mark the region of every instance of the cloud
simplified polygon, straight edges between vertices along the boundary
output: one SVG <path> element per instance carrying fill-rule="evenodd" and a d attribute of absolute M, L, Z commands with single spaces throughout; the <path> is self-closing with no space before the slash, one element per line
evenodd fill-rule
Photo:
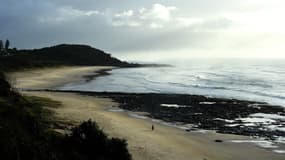
<path fill-rule="evenodd" d="M 172 17 L 172 15 L 171 15 L 173 11 L 177 10 L 178 9 L 174 6 L 165 6 L 161 4 L 157 4 L 159 3 L 155 4 L 154 4 L 151 10 L 148 11 L 144 10 L 140 10 L 142 14 L 142 17 L 140 18 L 144 18 L 148 19 L 152 18 L 163 21 L 170 21 L 170 20 Z"/>
<path fill-rule="evenodd" d="M 284 0 L 220 0 L 216 1 L 210 0 L 181 0 L 177 1 L 169 0 L 158 1 L 152 0 L 135 1 L 129 0 L 92 0 L 22 0 L 20 4 L 18 0 L 0 0 L 0 39 L 10 38 L 12 46 L 20 48 L 35 48 L 58 44 L 59 43 L 81 43 L 88 44 L 118 55 L 142 53 L 148 52 L 152 55 L 159 52 L 160 56 L 167 53 L 174 53 L 173 56 L 182 55 L 182 50 L 185 54 L 194 55 L 201 54 L 218 56 L 223 55 L 227 56 L 232 54 L 240 56 L 257 55 L 263 51 L 263 54 L 274 55 L 270 51 L 283 53 L 285 49 L 282 44 L 285 40 L 285 22 L 283 17 L 285 4 Z"/>
<path fill-rule="evenodd" d="M 86 43 L 113 53 L 136 52 L 141 52 L 145 50 L 151 50 L 155 51 L 162 50 L 174 50 L 177 48 L 193 47 L 198 46 L 207 48 L 207 44 L 200 45 L 203 42 L 207 42 L 207 36 L 213 36 L 209 34 L 200 33 L 206 31 L 218 30 L 220 28 L 226 28 L 230 23 L 225 19 L 219 18 L 192 17 L 187 14 L 181 12 L 180 8 L 173 5 L 154 4 L 146 6 L 142 6 L 126 9 L 116 9 L 78 8 L 74 5 L 58 5 L 55 3 L 49 3 L 45 1 L 45 3 L 38 3 L 35 9 L 32 3 L 26 4 L 24 9 L 19 5 L 17 9 L 21 14 L 17 12 L 9 12 L 17 15 L 11 19 L 8 18 L 3 21 L 10 25 L 13 24 L 13 27 L 3 27 L 7 31 L 1 30 L 0 34 L 5 32 L 5 37 L 9 37 L 14 45 L 18 47 L 42 47 L 52 45 L 59 43 Z M 12 8 L 7 6 L 6 10 Z"/>
<path fill-rule="evenodd" d="M 179 8 L 174 6 L 169 6 L 157 3 L 152 5 L 152 7 L 148 9 L 143 7 L 139 9 L 135 10 L 128 10 L 116 13 L 114 15 L 112 18 L 111 23 L 113 26 L 128 27 L 145 27 L 152 29 L 160 29 L 167 28 L 165 29 L 182 28 L 191 27 L 198 26 L 202 29 L 207 27 L 203 27 L 206 26 L 214 27 L 211 29 L 218 29 L 218 27 L 224 28 L 230 25 L 230 20 L 223 17 L 214 18 L 194 17 L 179 14 Z"/>
<path fill-rule="evenodd" d="M 123 11 L 125 12 L 115 14 L 115 17 L 124 17 L 122 18 L 126 17 L 130 17 L 133 16 L 134 12 L 133 14 L 133 10 L 129 10 L 127 11 Z"/>
<path fill-rule="evenodd" d="M 122 26 L 137 27 L 141 26 L 141 23 L 138 21 L 134 19 L 134 11 L 132 10 L 126 10 L 128 11 L 124 11 L 119 13 L 115 13 L 111 19 L 111 24 L 114 26 Z"/>
<path fill-rule="evenodd" d="M 85 10 L 74 9 L 74 8 L 70 6 L 64 7 L 66 6 L 59 8 L 56 9 L 55 13 L 52 14 L 54 15 L 50 15 L 39 17 L 38 20 L 42 23 L 61 23 L 76 20 L 81 18 L 88 17 L 96 15 L 98 15 L 103 14 L 96 10 L 91 10 L 83 11 Z"/>
<path fill-rule="evenodd" d="M 133 27 L 146 26 L 150 28 L 163 28 L 165 24 L 170 22 L 171 21 L 173 17 L 172 16 L 173 11 L 177 10 L 177 8 L 173 6 L 167 6 L 160 4 L 156 3 L 149 9 L 147 9 L 143 7 L 134 11 L 135 10 L 128 10 L 117 13 L 115 13 L 112 19 L 112 23 L 111 24 L 115 26 L 122 26 Z"/>

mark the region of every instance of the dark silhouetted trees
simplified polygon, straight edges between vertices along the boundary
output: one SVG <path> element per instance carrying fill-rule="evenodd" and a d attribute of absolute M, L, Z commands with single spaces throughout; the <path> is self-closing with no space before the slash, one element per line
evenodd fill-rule
<path fill-rule="evenodd" d="M 8 51 L 10 45 L 10 41 L 7 39 L 5 43 L 5 50 Z"/>
<path fill-rule="evenodd" d="M 0 53 L 3 49 L 3 42 L 4 41 L 0 40 Z"/>
<path fill-rule="evenodd" d="M 9 55 L 9 52 L 8 52 L 10 44 L 10 41 L 7 39 L 5 43 L 5 47 L 3 42 L 4 41 L 0 40 L 0 55 Z"/>

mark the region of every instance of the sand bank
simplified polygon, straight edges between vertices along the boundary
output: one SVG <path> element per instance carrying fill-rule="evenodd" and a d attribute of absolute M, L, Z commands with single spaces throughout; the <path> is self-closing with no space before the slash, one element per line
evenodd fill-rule
<path fill-rule="evenodd" d="M 276 160 L 285 158 L 283 154 L 277 154 L 268 149 L 263 149 L 250 144 L 240 143 L 231 143 L 226 141 L 234 139 L 237 140 L 247 139 L 247 137 L 223 134 L 218 134 L 213 132 L 199 133 L 189 133 L 179 129 L 155 123 L 155 130 L 151 132 L 151 125 L 154 123 L 149 120 L 133 118 L 126 112 L 109 112 L 110 108 L 117 106 L 111 99 L 86 96 L 70 93 L 32 92 L 25 92 L 25 94 L 46 97 L 59 101 L 63 103 L 62 107 L 54 109 L 58 121 L 77 124 L 85 120 L 92 119 L 96 121 L 103 129 L 107 133 L 111 136 L 124 138 L 128 141 L 130 152 L 135 160 L 187 160 L 191 159 L 196 160 L 229 160 L 227 159 L 235 160 L 246 159 L 251 160 L 255 159 L 264 160 L 272 159 Z M 52 69 L 48 72 L 40 70 L 33 74 L 29 73 L 20 73 L 18 77 L 14 73 L 14 78 L 17 78 L 17 87 L 22 88 L 43 88 L 57 86 L 64 83 L 71 82 L 71 80 L 78 80 L 81 78 L 77 74 L 84 75 L 81 69 L 75 67 L 70 69 L 64 68 L 58 69 Z M 85 74 L 93 72 L 97 68 L 87 69 Z M 217 139 L 223 139 L 223 143 L 213 142 Z M 77 73 L 72 71 L 78 71 Z"/>

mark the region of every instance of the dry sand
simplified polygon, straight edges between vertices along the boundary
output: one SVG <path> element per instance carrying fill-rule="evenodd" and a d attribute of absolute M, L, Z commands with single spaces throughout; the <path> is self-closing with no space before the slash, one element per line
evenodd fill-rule
<path fill-rule="evenodd" d="M 197 160 L 255 160 L 273 160 L 284 159 L 285 155 L 273 153 L 271 150 L 264 149 L 248 144 L 239 144 L 227 142 L 227 140 L 236 139 L 247 139 L 247 137 L 223 134 L 218 134 L 213 132 L 201 133 L 189 133 L 179 129 L 155 123 L 155 130 L 151 131 L 152 122 L 150 120 L 133 118 L 128 115 L 128 112 L 110 112 L 109 109 L 118 105 L 110 99 L 106 98 L 100 98 L 81 95 L 71 93 L 37 92 L 25 92 L 25 94 L 46 97 L 59 101 L 63 103 L 62 107 L 54 109 L 56 116 L 59 121 L 68 122 L 76 124 L 89 119 L 95 120 L 103 130 L 111 136 L 123 138 L 127 139 L 129 145 L 129 149 L 132 155 L 135 160 L 190 160 L 188 159 Z M 48 73 L 38 70 L 36 74 L 24 73 L 13 75 L 15 79 L 19 75 L 17 82 L 22 82 L 17 84 L 17 87 L 24 88 L 42 88 L 58 86 L 64 82 L 68 82 L 75 77 L 78 77 L 74 79 L 79 81 L 80 77 L 74 75 L 72 71 L 82 70 L 78 72 L 82 75 L 93 72 L 97 68 L 88 69 L 83 73 L 82 68 L 72 68 L 57 69 L 51 69 Z M 221 139 L 225 141 L 222 143 L 217 143 L 213 141 L 216 139 Z M 62 76 L 56 76 L 52 73 L 57 73 Z M 49 82 L 45 80 L 49 78 Z"/>
<path fill-rule="evenodd" d="M 69 67 L 65 66 L 67 67 L 53 68 L 37 69 L 29 70 L 22 72 L 15 72 L 8 74 L 8 77 L 13 86 L 17 88 L 34 89 L 48 89 L 57 87 L 70 82 L 73 82 L 81 80 L 83 76 L 93 74 L 97 71 L 104 69 L 112 69 L 116 67 L 106 66 L 99 66 L 93 67 L 95 66 L 79 67 Z"/>

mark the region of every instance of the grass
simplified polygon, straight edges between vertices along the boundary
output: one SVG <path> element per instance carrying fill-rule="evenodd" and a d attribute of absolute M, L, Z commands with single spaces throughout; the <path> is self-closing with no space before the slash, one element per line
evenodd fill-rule
<path fill-rule="evenodd" d="M 53 112 L 48 109 L 60 107 L 61 103 L 47 98 L 43 98 L 32 96 L 23 96 L 12 90 L 10 85 L 6 81 L 4 76 L 0 74 L 0 151 L 1 159 L 8 160 L 78 160 L 76 159 L 83 160 L 99 159 L 110 160 L 114 159 L 123 160 L 129 160 L 131 157 L 127 149 L 127 144 L 125 140 L 116 138 L 110 138 L 99 128 L 95 122 L 90 121 L 84 122 L 80 125 L 72 129 L 70 135 L 64 135 L 54 131 L 52 127 L 55 122 L 53 116 Z"/>

